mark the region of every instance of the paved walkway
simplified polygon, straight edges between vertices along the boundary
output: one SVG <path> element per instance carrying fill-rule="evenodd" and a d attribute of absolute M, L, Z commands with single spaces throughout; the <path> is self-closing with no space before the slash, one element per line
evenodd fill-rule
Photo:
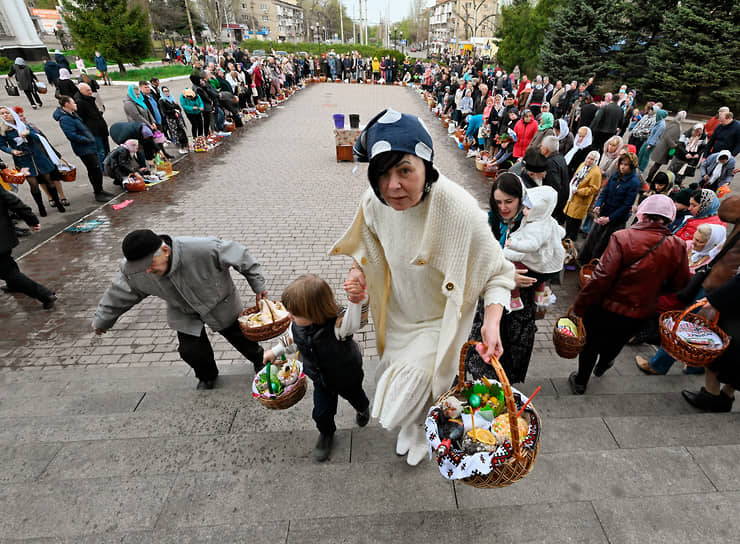
<path fill-rule="evenodd" d="M 35 301 L 19 296 L 0 295 L 0 467 L 0 541 L 87 543 L 279 542 L 427 542 L 431 541 L 502 542 L 736 542 L 738 530 L 740 414 L 699 414 L 680 399 L 679 390 L 701 384 L 701 378 L 683 376 L 677 367 L 666 377 L 643 377 L 633 363 L 635 353 L 651 354 L 652 347 L 627 348 L 604 378 L 592 380 L 587 396 L 571 397 L 565 379 L 576 363 L 555 356 L 550 339 L 554 317 L 564 313 L 575 292 L 575 276 L 567 275 L 552 317 L 541 321 L 525 392 L 543 386 L 535 402 L 543 418 L 542 447 L 533 473 L 513 487 L 483 491 L 443 480 L 430 462 L 411 468 L 393 453 L 394 436 L 373 423 L 357 430 L 351 408 L 340 402 L 336 447 L 328 464 L 315 464 L 310 455 L 316 435 L 310 417 L 310 396 L 288 411 L 271 412 L 250 398 L 251 369 L 221 337 L 212 337 L 222 374 L 216 391 L 195 392 L 195 379 L 176 355 L 175 334 L 166 327 L 164 304 L 152 298 L 125 315 L 107 335 L 96 338 L 90 330 L 90 318 L 120 259 L 120 241 L 128 230 L 146 228 L 173 235 L 208 234 L 241 241 L 261 260 L 273 297 L 301 272 L 317 272 L 338 291 L 349 264 L 346 258 L 327 258 L 326 251 L 347 225 L 367 184 L 364 166 L 353 176 L 351 163 L 335 163 L 331 113 L 359 113 L 364 122 L 385 106 L 420 115 L 432 130 L 438 167 L 470 190 L 485 208 L 490 185 L 457 150 L 416 94 L 409 89 L 322 84 L 301 91 L 267 119 L 250 125 L 213 152 L 189 156 L 180 163 L 181 175 L 146 192 L 126 196 L 135 203 L 117 212 L 107 205 L 94 212 L 106 222 L 90 234 L 58 234 L 20 260 L 23 271 L 56 290 L 60 299 L 54 311 L 44 312 Z M 366 389 L 372 393 L 377 362 L 371 326 L 358 335 L 366 360 Z M 245 280 L 236 279 L 245 301 L 252 297 Z"/>

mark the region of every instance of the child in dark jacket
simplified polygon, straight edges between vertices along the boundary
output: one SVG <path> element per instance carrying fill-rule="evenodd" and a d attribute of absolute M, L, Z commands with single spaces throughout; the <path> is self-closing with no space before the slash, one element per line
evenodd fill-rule
<path fill-rule="evenodd" d="M 293 281 L 282 294 L 281 301 L 290 314 L 292 322 L 288 336 L 280 337 L 280 343 L 264 353 L 264 362 L 272 361 L 284 354 L 300 352 L 304 371 L 314 383 L 314 406 L 312 415 L 320 434 L 313 453 L 318 462 L 323 462 L 329 458 L 336 428 L 334 420 L 339 396 L 345 398 L 357 412 L 356 421 L 360 427 L 367 425 L 370 417 L 369 401 L 362 386 L 364 376 L 360 350 L 351 335 L 362 327 L 362 308 L 361 304 L 351 304 L 346 312 L 340 311 L 330 287 L 323 279 L 311 274 L 305 274 Z"/>

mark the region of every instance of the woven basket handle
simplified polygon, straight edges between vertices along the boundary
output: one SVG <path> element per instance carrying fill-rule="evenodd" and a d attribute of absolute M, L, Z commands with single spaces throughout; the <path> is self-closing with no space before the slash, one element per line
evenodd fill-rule
<path fill-rule="evenodd" d="M 573 305 L 571 305 L 568 310 L 566 314 L 567 319 L 568 318 L 574 317 L 578 318 L 572 313 L 573 311 Z"/>
<path fill-rule="evenodd" d="M 59 158 L 60 162 L 69 169 L 71 168 L 71 166 L 64 158 L 60 157 Z"/>
<path fill-rule="evenodd" d="M 505 401 L 510 425 L 511 438 L 514 456 L 517 460 L 521 460 L 521 453 L 519 431 L 517 417 L 517 411 L 514 398 L 508 378 L 500 363 L 494 355 L 490 362 L 504 390 Z M 457 393 L 461 393 L 465 382 L 465 357 L 469 348 L 478 345 L 477 341 L 469 341 L 462 345 L 459 362 L 459 373 L 458 382 L 456 388 Z M 474 417 L 473 412 L 470 416 Z"/>
<path fill-rule="evenodd" d="M 678 327 L 680 323 L 692 310 L 705 306 L 706 302 L 697 302 L 687 307 L 680 315 L 675 322 L 673 327 L 672 332 L 675 335 L 677 332 Z M 711 323 L 716 326 L 718 323 L 719 316 L 719 312 L 715 311 L 715 316 Z"/>
<path fill-rule="evenodd" d="M 276 317 L 273 310 L 271 305 L 269 303 L 265 297 L 266 306 L 268 307 L 271 316 L 272 322 L 273 323 L 277 322 L 276 321 Z M 260 300 L 259 295 L 257 295 L 256 302 L 256 304 L 259 311 L 260 305 Z"/>
<path fill-rule="evenodd" d="M 599 264 L 600 260 L 601 259 L 595 258 L 591 260 L 589 264 L 596 266 Z"/>

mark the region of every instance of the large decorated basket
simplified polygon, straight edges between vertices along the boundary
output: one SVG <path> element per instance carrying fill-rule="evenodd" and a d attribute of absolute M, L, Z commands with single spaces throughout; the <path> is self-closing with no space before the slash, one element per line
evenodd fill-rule
<path fill-rule="evenodd" d="M 471 486 L 482 488 L 494 488 L 508 486 L 525 477 L 534 465 L 540 447 L 541 421 L 539 415 L 526 396 L 510 386 L 506 374 L 498 361 L 493 357 L 491 362 L 499 381 L 484 379 L 465 383 L 464 361 L 467 350 L 477 342 L 468 342 L 462 347 L 459 363 L 459 379 L 457 385 L 441 397 L 428 413 L 425 423 L 426 436 L 442 476 L 447 479 L 460 481 Z"/>
<path fill-rule="evenodd" d="M 267 364 L 253 379 L 252 388 L 253 397 L 258 399 L 261 404 L 269 409 L 279 410 L 288 408 L 294 405 L 304 397 L 307 389 L 307 380 L 301 361 L 297 361 L 297 357 L 291 362 L 279 362 Z"/>

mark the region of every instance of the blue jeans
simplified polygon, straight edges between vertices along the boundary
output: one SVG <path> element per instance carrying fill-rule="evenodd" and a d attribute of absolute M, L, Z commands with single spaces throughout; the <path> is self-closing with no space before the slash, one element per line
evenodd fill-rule
<path fill-rule="evenodd" d="M 661 347 L 651 359 L 649 363 L 655 372 L 659 374 L 666 374 L 676 360 Z M 688 374 L 703 374 L 704 370 L 703 368 L 687 366 L 685 373 Z"/>

